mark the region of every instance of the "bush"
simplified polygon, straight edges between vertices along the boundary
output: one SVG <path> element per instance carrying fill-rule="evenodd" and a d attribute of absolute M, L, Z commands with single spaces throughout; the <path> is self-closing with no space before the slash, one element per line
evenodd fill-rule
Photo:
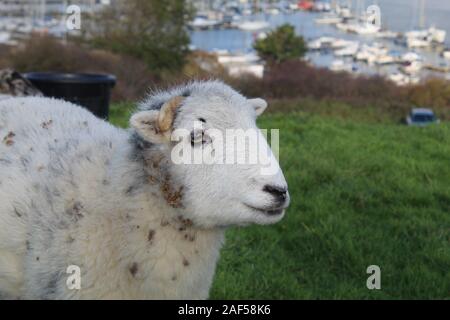
<path fill-rule="evenodd" d="M 280 63 L 292 59 L 303 57 L 307 51 L 307 47 L 302 36 L 295 36 L 295 30 L 293 26 L 288 24 L 285 24 L 270 32 L 266 38 L 255 41 L 254 47 L 260 57 L 270 63 Z"/>

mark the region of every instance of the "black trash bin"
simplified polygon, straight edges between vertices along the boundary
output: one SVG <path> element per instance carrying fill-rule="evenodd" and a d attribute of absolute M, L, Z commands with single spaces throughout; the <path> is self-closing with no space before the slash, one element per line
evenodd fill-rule
<path fill-rule="evenodd" d="M 115 76 L 104 74 L 96 74 L 78 73 L 80 74 L 64 73 L 33 72 L 24 74 L 24 77 L 27 79 L 42 92 L 44 96 L 58 98 L 75 103 L 86 108 L 100 118 L 104 119 L 108 118 L 109 109 L 110 93 L 116 82 Z"/>

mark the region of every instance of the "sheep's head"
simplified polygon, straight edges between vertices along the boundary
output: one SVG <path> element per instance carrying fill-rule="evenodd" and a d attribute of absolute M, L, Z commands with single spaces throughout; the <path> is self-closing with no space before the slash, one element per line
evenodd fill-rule
<path fill-rule="evenodd" d="M 261 99 L 247 99 L 229 87 L 220 82 L 211 81 L 195 83 L 152 96 L 142 103 L 139 111 L 132 116 L 130 123 L 138 135 L 169 160 L 168 172 L 177 184 L 183 186 L 182 215 L 202 227 L 208 227 L 234 225 L 244 225 L 252 223 L 264 224 L 275 223 L 281 219 L 289 203 L 289 195 L 286 182 L 276 158 L 268 146 L 266 139 L 256 125 L 256 118 L 267 108 L 267 103 Z"/>

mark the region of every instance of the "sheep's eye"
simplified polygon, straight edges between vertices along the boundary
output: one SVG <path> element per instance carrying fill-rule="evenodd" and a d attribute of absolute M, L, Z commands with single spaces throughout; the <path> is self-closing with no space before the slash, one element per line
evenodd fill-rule
<path fill-rule="evenodd" d="M 192 147 L 200 145 L 204 145 L 212 141 L 210 137 L 206 135 L 204 131 L 192 131 L 190 135 L 191 139 L 191 145 Z"/>
<path fill-rule="evenodd" d="M 195 145 L 199 145 L 202 144 L 203 140 L 203 131 L 192 131 L 191 134 L 191 146 L 194 147 Z"/>

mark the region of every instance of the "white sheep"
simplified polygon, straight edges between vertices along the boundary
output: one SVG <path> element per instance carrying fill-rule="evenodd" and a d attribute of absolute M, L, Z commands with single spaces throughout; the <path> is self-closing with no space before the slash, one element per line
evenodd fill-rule
<path fill-rule="evenodd" d="M 268 106 L 263 99 L 247 99 L 229 87 L 216 81 L 193 83 L 164 92 L 154 94 L 144 101 L 130 120 L 131 130 L 119 129 L 97 118 L 82 108 L 63 101 L 41 97 L 13 98 L 0 101 L 0 298 L 15 299 L 206 299 L 208 295 L 227 226 L 274 223 L 281 219 L 289 202 L 286 182 L 279 167 L 275 175 L 261 175 L 261 164 L 194 164 L 173 164 L 170 151 L 175 147 L 170 135 L 176 129 L 187 129 L 187 136 L 180 141 L 188 148 L 197 148 L 199 143 L 208 143 L 201 134 L 200 141 L 192 141 L 199 137 L 193 130 L 194 121 L 201 121 L 205 127 L 223 130 L 231 128 L 256 129 L 255 118 Z M 72 274 L 68 266 L 76 266 L 82 273 L 73 283 Z M 268 154 L 271 163 L 279 166 L 273 155 Z M 78 281 L 81 288 L 70 286 Z"/>

